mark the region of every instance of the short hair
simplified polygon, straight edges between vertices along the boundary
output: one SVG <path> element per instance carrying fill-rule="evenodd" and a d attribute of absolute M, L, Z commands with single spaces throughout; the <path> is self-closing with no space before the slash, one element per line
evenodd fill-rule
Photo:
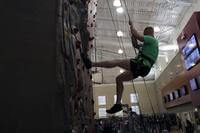
<path fill-rule="evenodd" d="M 154 28 L 150 26 L 146 27 L 144 30 L 144 34 L 153 35 L 154 35 Z"/>
<path fill-rule="evenodd" d="M 149 31 L 154 32 L 154 28 L 150 26 L 146 27 L 144 30 L 144 31 L 147 30 L 151 30 Z"/>

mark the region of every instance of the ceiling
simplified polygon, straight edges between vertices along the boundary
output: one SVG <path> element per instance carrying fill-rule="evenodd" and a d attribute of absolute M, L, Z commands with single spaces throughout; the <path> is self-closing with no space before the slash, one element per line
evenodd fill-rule
<path fill-rule="evenodd" d="M 134 50 L 132 46 L 129 33 L 128 18 L 128 14 L 129 14 L 135 28 L 142 34 L 144 28 L 147 26 L 159 27 L 160 31 L 155 33 L 155 37 L 159 40 L 160 49 L 159 56 L 158 60 L 151 72 L 147 77 L 148 80 L 155 80 L 155 73 L 160 70 L 160 66 L 164 67 L 167 64 L 169 56 L 175 56 L 178 49 L 177 45 L 173 43 L 173 39 L 174 33 L 186 13 L 192 6 L 197 0 L 126 0 L 128 11 L 126 10 L 124 0 L 118 0 L 122 2 L 122 7 L 124 10 L 123 14 L 117 13 L 116 9 L 113 5 L 113 0 L 98 0 L 97 15 L 96 22 L 95 43 L 95 47 L 92 53 L 92 61 L 102 61 L 106 60 L 130 58 L 135 56 Z M 100 83 L 112 83 L 115 81 L 115 77 L 121 72 L 119 68 L 108 69 L 94 68 L 95 72 L 97 69 L 97 73 L 93 75 L 93 81 Z M 119 30 L 123 32 L 123 36 L 119 38 L 116 34 Z M 118 49 L 121 49 L 125 52 L 122 54 L 118 54 Z M 135 81 L 142 80 L 140 78 Z"/>

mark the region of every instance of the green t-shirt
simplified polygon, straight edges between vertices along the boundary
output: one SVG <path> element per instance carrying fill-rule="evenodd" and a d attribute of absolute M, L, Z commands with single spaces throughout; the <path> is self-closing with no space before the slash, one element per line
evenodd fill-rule
<path fill-rule="evenodd" d="M 146 56 L 150 58 L 150 60 L 151 58 L 153 62 L 156 62 L 158 55 L 159 50 L 158 45 L 158 41 L 153 37 L 148 35 L 144 35 L 144 42 L 142 47 L 140 51 L 140 53 L 141 53 Z M 147 65 L 149 66 L 149 62 Z M 145 61 L 144 63 L 146 64 Z"/>

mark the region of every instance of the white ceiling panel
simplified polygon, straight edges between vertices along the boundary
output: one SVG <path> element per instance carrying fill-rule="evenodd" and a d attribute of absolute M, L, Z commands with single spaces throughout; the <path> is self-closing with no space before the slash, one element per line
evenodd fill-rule
<path fill-rule="evenodd" d="M 129 33 L 128 18 L 127 10 L 125 8 L 124 0 L 120 0 L 122 2 L 122 6 L 124 9 L 124 13 L 120 14 L 116 12 L 116 7 L 113 6 L 113 0 L 98 0 L 97 16 L 96 21 L 96 25 L 97 25 L 95 34 L 96 40 L 96 52 L 93 52 L 92 57 L 96 56 L 97 61 L 101 61 L 108 60 L 126 58 L 125 55 L 127 55 L 127 58 L 135 57 L 134 48 L 133 50 L 132 46 Z M 152 27 L 158 26 L 161 32 L 155 33 L 155 37 L 159 40 L 161 46 L 166 45 L 172 46 L 172 42 L 173 34 L 185 15 L 188 10 L 197 0 L 125 0 L 127 2 L 128 12 L 130 16 L 135 28 L 142 34 L 145 27 L 148 26 L 154 26 Z M 112 83 L 115 81 L 114 78 L 118 73 L 118 69 L 109 70 L 103 69 L 103 81 L 106 83 Z M 162 62 L 162 65 L 167 65 L 167 63 L 163 63 L 164 56 L 168 55 L 174 55 L 175 50 L 169 50 L 165 51 L 161 50 L 158 61 Z M 154 72 L 160 68 L 157 66 L 155 66 L 155 70 L 153 70 L 149 79 L 154 79 L 153 76 L 155 76 Z M 120 29 L 124 34 L 124 36 L 119 38 L 116 33 Z M 119 48 L 123 49 L 125 52 L 123 55 L 117 53 Z M 109 7 L 107 2 L 109 2 Z M 160 64 L 161 63 L 155 63 Z"/>

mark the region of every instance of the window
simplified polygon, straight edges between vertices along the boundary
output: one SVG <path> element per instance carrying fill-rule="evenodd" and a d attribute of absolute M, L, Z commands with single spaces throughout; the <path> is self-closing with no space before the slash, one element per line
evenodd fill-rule
<path fill-rule="evenodd" d="M 130 96 L 130 102 L 133 103 L 138 103 L 139 98 L 138 95 L 139 94 L 131 93 Z"/>
<path fill-rule="evenodd" d="M 136 114 L 140 114 L 139 106 L 131 106 L 132 111 L 138 113 Z"/>
<path fill-rule="evenodd" d="M 106 97 L 104 96 L 98 96 L 98 104 L 101 105 L 106 105 Z"/>
<path fill-rule="evenodd" d="M 116 113 L 115 112 L 115 116 L 123 117 L 123 111 L 123 110 Z"/>
<path fill-rule="evenodd" d="M 115 104 L 117 99 L 117 95 L 114 95 L 114 104 Z M 121 98 L 121 102 L 122 104 L 122 100 Z"/>
<path fill-rule="evenodd" d="M 107 108 L 99 108 L 99 118 L 105 118 L 107 116 L 106 109 Z"/>

